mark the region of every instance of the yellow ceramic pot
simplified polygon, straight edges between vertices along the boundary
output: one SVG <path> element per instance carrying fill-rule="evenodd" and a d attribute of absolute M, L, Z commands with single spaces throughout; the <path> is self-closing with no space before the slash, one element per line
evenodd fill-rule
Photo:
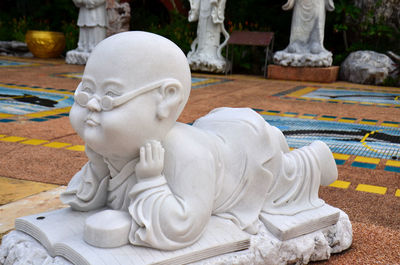
<path fill-rule="evenodd" d="M 31 30 L 26 33 L 25 40 L 30 51 L 35 57 L 44 58 L 54 58 L 59 57 L 62 52 L 64 51 L 65 47 L 65 38 L 64 34 L 60 32 L 46 31 L 41 31 Z"/>

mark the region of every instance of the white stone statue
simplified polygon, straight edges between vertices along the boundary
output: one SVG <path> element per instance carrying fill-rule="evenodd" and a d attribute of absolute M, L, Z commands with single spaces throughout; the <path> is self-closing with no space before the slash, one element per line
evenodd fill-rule
<path fill-rule="evenodd" d="M 290 42 L 286 49 L 275 53 L 274 58 L 275 64 L 279 64 L 285 66 L 299 66 L 322 67 L 327 67 L 332 65 L 332 53 L 326 50 L 323 45 L 326 10 L 331 11 L 335 10 L 333 0 L 288 0 L 286 4 L 282 8 L 286 10 L 294 9 L 293 14 L 291 27 Z"/>
<path fill-rule="evenodd" d="M 91 52 L 96 45 L 102 40 L 106 37 L 107 18 L 106 11 L 106 0 L 73 0 L 74 4 L 79 8 L 79 12 L 77 24 L 79 27 L 79 34 L 78 47 L 74 50 L 68 51 L 66 55 L 66 62 L 70 64 L 85 64 Z"/>
<path fill-rule="evenodd" d="M 87 264 L 91 265 L 146 264 L 185 264 L 212 257 L 207 264 L 264 264 L 307 263 L 312 260 L 322 260 L 349 247 L 352 241 L 351 223 L 345 213 L 324 203 L 318 196 L 319 185 L 330 185 L 337 177 L 337 168 L 331 152 L 323 142 L 319 141 L 291 152 L 281 131 L 267 123 L 259 114 L 248 108 L 217 108 L 191 125 L 176 122 L 190 95 L 191 73 L 186 57 L 176 45 L 163 37 L 150 33 L 134 31 L 116 34 L 100 42 L 93 50 L 87 62 L 82 79 L 75 92 L 75 101 L 70 113 L 70 123 L 84 141 L 88 161 L 72 179 L 60 199 L 72 207 L 18 218 L 15 222 L 16 230 L 4 236 L 0 249 L 0 264 L 43 264 L 56 265 Z M 242 250 L 231 255 L 224 253 Z"/>
<path fill-rule="evenodd" d="M 73 177 L 61 199 L 77 211 L 90 211 L 103 207 L 108 209 L 97 213 L 86 220 L 85 239 L 90 244 L 101 247 L 116 247 L 127 243 L 167 250 L 178 249 L 192 244 L 199 239 L 212 215 L 231 220 L 241 229 L 252 234 L 257 234 L 260 213 L 288 216 L 323 206 L 324 202 L 318 198 L 318 186 L 331 184 L 337 177 L 336 164 L 328 147 L 321 141 L 291 152 L 281 131 L 265 122 L 260 115 L 248 108 L 217 108 L 191 125 L 176 122 L 188 99 L 191 87 L 191 73 L 185 56 L 176 45 L 161 36 L 144 32 L 124 32 L 110 37 L 99 43 L 93 51 L 86 65 L 82 80 L 75 93 L 75 102 L 70 113 L 71 124 L 84 141 L 89 162 Z M 104 235 L 108 233 L 118 235 L 114 240 Z"/>
<path fill-rule="evenodd" d="M 229 38 L 229 35 L 224 27 L 224 13 L 226 0 L 189 0 L 191 8 L 188 18 L 189 22 L 193 22 L 198 21 L 197 32 L 197 36 L 191 46 L 191 50 L 187 56 L 191 69 L 203 71 L 220 73 L 225 71 L 226 65 L 226 61 L 221 54 L 221 50 L 225 47 Z M 220 40 L 221 32 L 225 38 L 223 43 L 220 43 Z"/>

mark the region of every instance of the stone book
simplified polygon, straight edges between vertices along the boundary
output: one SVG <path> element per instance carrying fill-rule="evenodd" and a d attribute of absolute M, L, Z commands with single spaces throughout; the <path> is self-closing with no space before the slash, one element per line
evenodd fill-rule
<path fill-rule="evenodd" d="M 28 234 L 40 242 L 47 250 L 51 256 L 62 256 L 71 262 L 76 265 L 134 265 L 149 264 L 185 264 L 198 261 L 207 258 L 228 253 L 247 249 L 250 244 L 250 235 L 242 231 L 232 221 L 212 216 L 203 234 L 199 240 L 191 246 L 181 249 L 173 251 L 164 251 L 151 248 L 128 245 L 116 248 L 97 248 L 86 243 L 83 239 L 83 231 L 85 219 L 96 212 L 84 212 L 72 211 L 69 207 L 64 209 L 17 218 L 15 224 L 16 229 Z"/>
<path fill-rule="evenodd" d="M 304 211 L 291 216 L 277 215 L 262 213 L 260 215 L 260 219 L 264 224 L 269 231 L 278 239 L 283 241 L 298 237 L 302 235 L 311 233 L 324 228 L 335 224 L 338 222 L 340 215 L 340 210 L 327 204 L 325 204 L 318 208 Z"/>

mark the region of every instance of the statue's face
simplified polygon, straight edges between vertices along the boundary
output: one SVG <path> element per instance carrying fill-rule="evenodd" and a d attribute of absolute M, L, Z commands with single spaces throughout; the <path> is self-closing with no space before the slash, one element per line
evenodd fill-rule
<path fill-rule="evenodd" d="M 157 120 L 156 116 L 157 96 L 156 85 L 151 86 L 147 85 L 140 87 L 130 87 L 129 81 L 132 77 L 124 78 L 124 71 L 114 65 L 109 65 L 106 58 L 99 56 L 93 59 L 87 65 L 82 80 L 75 93 L 75 102 L 70 113 L 70 120 L 73 127 L 84 141 L 90 147 L 96 152 L 108 158 L 116 158 L 131 159 L 137 156 L 140 148 L 147 140 L 154 138 Z"/>
<path fill-rule="evenodd" d="M 183 104 L 180 100 L 171 104 L 171 108 L 162 107 L 163 103 L 172 102 L 167 100 L 163 89 L 172 79 L 179 82 L 185 89 L 190 88 L 190 71 L 186 57 L 176 45 L 162 37 L 154 34 L 142 32 L 124 32 L 110 37 L 100 42 L 92 52 L 86 65 L 81 84 L 79 85 L 75 95 L 75 102 L 70 113 L 70 120 L 73 127 L 89 147 L 99 154 L 109 158 L 133 158 L 137 156 L 140 148 L 149 140 L 157 140 L 162 141 L 176 119 L 176 112 L 180 112 L 187 98 L 185 90 L 181 89 L 177 92 L 182 93 Z M 159 83 L 163 83 L 163 88 L 157 89 Z"/>

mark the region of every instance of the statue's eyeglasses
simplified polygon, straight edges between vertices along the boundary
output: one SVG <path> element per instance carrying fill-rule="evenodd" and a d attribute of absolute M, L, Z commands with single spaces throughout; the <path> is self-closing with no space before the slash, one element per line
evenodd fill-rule
<path fill-rule="evenodd" d="M 82 83 L 79 84 L 76 90 L 74 95 L 74 99 L 79 105 L 86 108 L 88 103 L 92 98 L 96 98 L 98 101 L 102 110 L 104 111 L 108 111 L 123 104 L 140 95 L 150 91 L 157 88 L 171 86 L 180 87 L 181 85 L 179 81 L 175 79 L 170 78 L 168 79 L 164 79 L 159 81 L 137 89 L 131 91 L 120 96 L 112 97 L 114 96 L 105 95 L 101 97 L 92 94 L 82 90 Z"/>

